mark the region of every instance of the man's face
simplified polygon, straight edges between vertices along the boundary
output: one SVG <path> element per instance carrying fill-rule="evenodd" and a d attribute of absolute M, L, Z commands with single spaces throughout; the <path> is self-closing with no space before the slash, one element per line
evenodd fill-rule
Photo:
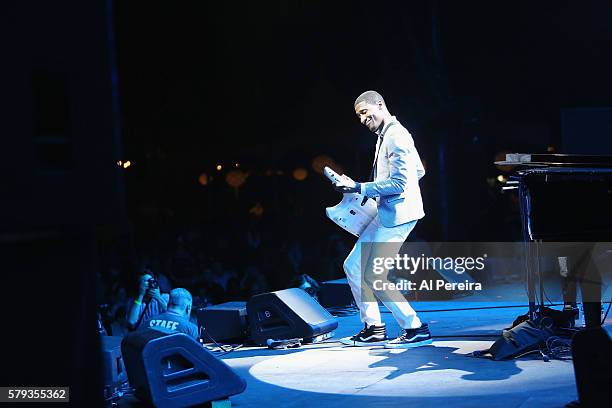
<path fill-rule="evenodd" d="M 355 105 L 355 112 L 359 119 L 361 123 L 367 127 L 370 131 L 374 132 L 380 127 L 383 122 L 383 111 L 382 104 L 370 104 L 364 101 L 362 101 Z"/>

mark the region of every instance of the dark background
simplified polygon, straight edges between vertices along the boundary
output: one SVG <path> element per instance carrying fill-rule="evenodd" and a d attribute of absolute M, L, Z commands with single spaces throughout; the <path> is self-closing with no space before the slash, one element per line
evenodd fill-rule
<path fill-rule="evenodd" d="M 277 286 L 297 273 L 308 273 L 322 280 L 342 276 L 341 262 L 354 240 L 324 217 L 324 208 L 339 201 L 339 196 L 313 167 L 313 159 L 321 155 L 358 181 L 368 177 L 376 139 L 355 119 L 352 102 L 364 90 L 375 89 L 385 97 L 389 109 L 411 132 L 428 172 L 421 184 L 427 214 L 409 238 L 415 240 L 515 240 L 521 238 L 515 196 L 501 194 L 498 175 L 509 175 L 492 164 L 506 152 L 611 153 L 611 95 L 612 3 L 605 1 L 386 1 L 147 2 L 95 0 L 85 2 L 8 1 L 1 6 L 3 115 L 2 119 L 0 245 L 3 260 L 2 309 L 7 314 L 2 385 L 72 385 L 76 406 L 97 389 L 96 367 L 96 293 L 98 278 L 119 270 L 119 279 L 131 282 L 145 262 L 164 273 L 174 273 L 185 241 L 202 257 L 200 264 L 220 264 L 222 269 L 241 271 L 254 264 Z M 247 179 L 238 189 L 230 187 L 225 179 L 232 169 Z M 261 234 L 259 250 L 244 244 L 249 232 Z M 308 176 L 301 182 L 292 177 L 295 168 L 305 168 Z M 128 160 L 133 164 L 125 169 L 116 164 Z M 206 173 L 206 186 L 197 182 Z"/>
<path fill-rule="evenodd" d="M 322 208 L 338 200 L 323 178 L 311 170 L 311 160 L 321 153 L 329 156 L 355 179 L 365 180 L 369 174 L 375 140 L 356 120 L 352 107 L 355 96 L 368 88 L 382 92 L 390 109 L 412 133 L 429 173 L 422 181 L 427 215 L 415 232 L 430 240 L 514 239 L 512 227 L 495 222 L 506 215 L 495 206 L 497 185 L 491 190 L 486 180 L 499 174 L 492 164 L 496 154 L 503 151 L 546 152 L 548 148 L 562 153 L 561 109 L 565 108 L 609 106 L 612 85 L 608 77 L 612 69 L 609 53 L 612 37 L 610 25 L 611 7 L 608 2 L 545 1 L 516 3 L 431 1 L 419 2 L 319 2 L 273 1 L 236 6 L 232 3 L 151 5 L 118 2 L 115 11 L 125 156 L 137 163 L 127 175 L 130 210 L 154 203 L 173 209 L 177 217 L 220 217 L 218 205 L 227 208 L 229 200 L 209 191 L 222 186 L 201 187 L 196 180 L 200 173 L 214 175 L 217 162 L 227 167 L 237 162 L 254 177 L 270 169 L 284 171 L 290 184 L 292 169 L 301 166 L 310 172 L 308 179 L 292 188 L 285 186 L 279 195 L 297 194 L 305 212 L 318 216 L 317 224 L 324 224 Z M 266 197 L 245 193 L 244 204 Z M 601 151 L 601 147 L 589 146 L 592 153 Z M 216 182 L 224 185 L 222 172 Z M 249 180 L 242 190 L 249 190 Z"/>

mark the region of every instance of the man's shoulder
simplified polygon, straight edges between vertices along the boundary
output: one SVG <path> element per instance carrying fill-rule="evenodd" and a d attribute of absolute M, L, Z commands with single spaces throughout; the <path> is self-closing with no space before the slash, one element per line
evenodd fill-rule
<path fill-rule="evenodd" d="M 165 319 L 179 322 L 182 326 L 193 328 L 197 329 L 197 325 L 196 325 L 190 321 L 189 317 L 172 313 L 168 312 L 163 313 Z"/>
<path fill-rule="evenodd" d="M 185 322 L 186 326 L 191 328 L 197 331 L 198 331 L 198 326 L 192 322 L 188 319 L 185 319 Z"/>
<path fill-rule="evenodd" d="M 390 127 L 385 134 L 384 138 L 386 141 L 387 146 L 400 146 L 409 145 L 413 143 L 412 137 L 409 131 L 403 126 L 399 122 L 395 122 L 396 124 Z"/>
<path fill-rule="evenodd" d="M 392 138 L 410 136 L 410 132 L 398 121 L 396 120 L 390 124 L 385 134 L 385 138 L 390 137 L 388 138 Z"/>
<path fill-rule="evenodd" d="M 185 321 L 183 325 L 183 328 L 187 334 L 188 334 L 192 337 L 197 338 L 199 335 L 199 330 L 198 326 L 193 323 L 188 319 L 185 319 Z"/>

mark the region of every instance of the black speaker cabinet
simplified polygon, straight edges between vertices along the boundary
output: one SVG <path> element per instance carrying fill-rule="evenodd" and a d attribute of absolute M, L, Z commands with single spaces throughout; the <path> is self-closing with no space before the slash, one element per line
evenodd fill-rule
<path fill-rule="evenodd" d="M 218 359 L 196 341 L 185 334 L 149 328 L 131 333 L 124 338 L 121 347 L 130 385 L 135 388 L 135 394 L 139 399 L 151 403 L 156 407 L 184 407 L 219 400 L 243 392 L 247 383 L 222 361 Z"/>
<path fill-rule="evenodd" d="M 337 319 L 333 316 L 314 299 L 301 289 L 292 288 L 284 290 L 256 295 L 250 299 L 247 305 L 247 311 L 250 327 L 251 338 L 256 344 L 265 345 L 267 339 L 280 339 L 303 338 L 306 342 L 323 337 L 338 327 Z"/>
<path fill-rule="evenodd" d="M 354 301 L 354 298 L 347 280 L 345 277 L 344 279 L 340 279 L 323 282 L 318 293 L 318 300 L 321 305 L 326 308 L 335 307 L 347 307 L 352 305 Z"/>
<path fill-rule="evenodd" d="M 608 406 L 612 400 L 612 341 L 604 328 L 600 328 L 589 329 L 576 333 L 572 340 L 572 352 L 574 368 L 579 399 L 582 407 L 599 407 Z"/>
<path fill-rule="evenodd" d="M 203 329 L 202 339 L 207 343 L 214 341 L 242 341 L 246 339 L 248 330 L 246 302 L 239 302 L 229 302 L 197 309 L 196 314 L 199 326 Z"/>

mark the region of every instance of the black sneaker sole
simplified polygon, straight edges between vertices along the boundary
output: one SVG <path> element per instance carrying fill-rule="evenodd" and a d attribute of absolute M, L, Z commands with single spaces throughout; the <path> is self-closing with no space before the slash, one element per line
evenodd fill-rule
<path fill-rule="evenodd" d="M 385 348 L 390 349 L 403 349 L 414 348 L 426 345 L 432 344 L 433 340 L 430 338 L 428 339 L 416 342 L 394 343 L 389 342 L 385 344 Z"/>
<path fill-rule="evenodd" d="M 388 339 L 372 341 L 363 342 L 357 341 L 352 340 L 350 337 L 339 339 L 340 343 L 350 346 L 364 347 L 371 346 L 382 346 L 386 344 L 389 340 Z"/>

